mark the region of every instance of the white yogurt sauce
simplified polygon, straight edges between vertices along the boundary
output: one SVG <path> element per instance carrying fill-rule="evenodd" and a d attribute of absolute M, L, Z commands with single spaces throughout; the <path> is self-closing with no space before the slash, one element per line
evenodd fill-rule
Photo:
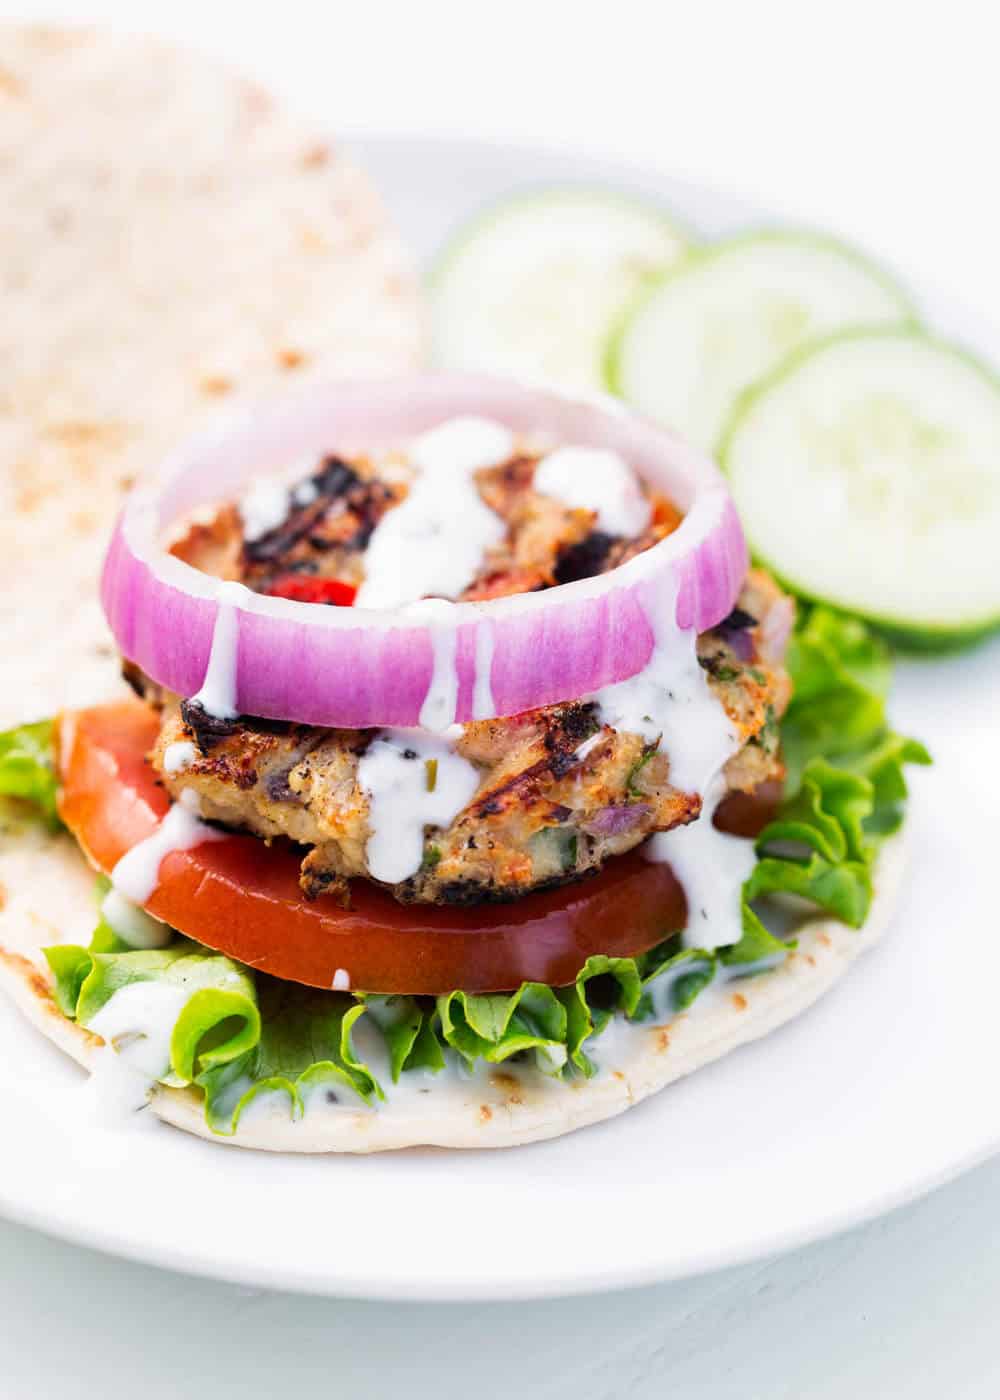
<path fill-rule="evenodd" d="M 448 627 L 430 630 L 433 650 L 433 668 L 431 680 L 419 716 L 420 727 L 439 733 L 443 732 L 454 724 L 458 699 L 458 677 L 456 667 L 457 631 Z M 423 619 L 444 618 L 455 605 L 444 599 L 431 598 L 420 600 L 407 605 L 404 610 L 408 615 Z"/>
<path fill-rule="evenodd" d="M 351 986 L 351 981 L 349 973 L 345 968 L 337 968 L 332 983 L 332 990 L 337 991 L 349 991 Z"/>
<path fill-rule="evenodd" d="M 101 906 L 101 914 L 104 920 L 118 936 L 134 949 L 153 949 L 166 946 L 173 940 L 174 934 L 172 928 L 164 922 L 149 914 L 123 895 L 120 890 L 112 888 L 103 899 Z"/>
<path fill-rule="evenodd" d="M 319 490 L 315 482 L 309 478 L 318 466 L 317 457 L 304 458 L 282 479 L 262 478 L 254 482 L 239 501 L 239 510 L 245 539 L 251 542 L 258 540 L 280 527 L 288 517 L 294 507 L 305 507 L 318 499 Z M 288 475 L 293 480 L 306 477 L 293 487 L 288 484 Z"/>
<path fill-rule="evenodd" d="M 244 523 L 244 538 L 250 540 L 261 539 L 287 520 L 291 507 L 291 490 L 283 483 L 264 477 L 254 483 L 239 503 L 239 513 Z"/>
<path fill-rule="evenodd" d="M 645 668 L 627 680 L 604 687 L 589 698 L 599 703 L 601 722 L 616 729 L 641 735 L 650 743 L 659 738 L 670 759 L 670 780 L 673 786 L 688 792 L 704 793 L 712 779 L 739 746 L 738 736 L 722 705 L 710 690 L 707 674 L 697 660 L 695 630 L 680 631 L 675 622 L 676 590 L 667 589 L 647 615 L 654 637 L 654 648 Z"/>
<path fill-rule="evenodd" d="M 292 499 L 295 504 L 301 507 L 311 504 L 318 498 L 319 490 L 316 484 L 311 480 L 304 480 L 292 491 Z"/>
<path fill-rule="evenodd" d="M 708 676 L 697 660 L 695 630 L 681 631 L 675 624 L 676 589 L 668 589 L 647 614 L 654 636 L 654 648 L 646 667 L 628 680 L 604 688 L 591 697 L 598 702 L 602 722 L 620 730 L 641 734 L 650 743 L 659 738 L 670 761 L 670 781 L 674 787 L 703 796 L 700 818 L 686 826 L 653 836 L 644 849 L 650 859 L 668 861 L 685 893 L 689 911 L 687 944 L 711 949 L 737 943 L 741 936 L 741 887 L 756 862 L 752 841 L 718 832 L 711 820 L 724 791 L 722 768 L 739 746 L 739 737 L 722 704 L 710 689 Z"/>
<path fill-rule="evenodd" d="M 138 1111 L 146 1107 L 151 1087 L 169 1071 L 169 1045 L 176 1021 L 189 995 L 183 988 L 153 981 L 135 981 L 119 989 L 90 1020 L 87 1027 L 107 1042 L 95 1055 L 81 1101 L 81 1108 L 90 1122 L 96 1120 L 106 1128 L 116 1128 L 139 1123 Z"/>
<path fill-rule="evenodd" d="M 190 995 L 190 988 L 164 981 L 137 981 L 119 988 L 88 1023 L 87 1027 L 107 1042 L 127 1065 L 151 1083 L 170 1070 L 170 1041 L 178 1018 Z"/>
<path fill-rule="evenodd" d="M 557 499 L 567 506 L 595 511 L 597 529 L 614 536 L 632 536 L 640 534 L 649 525 L 653 507 L 643 493 L 636 475 L 617 452 L 598 448 L 566 446 L 547 454 L 537 466 L 533 481 L 534 489 L 540 493 Z"/>
<path fill-rule="evenodd" d="M 589 754 L 593 749 L 599 745 L 604 737 L 603 729 L 597 732 L 584 741 L 574 752 L 574 757 L 577 762 L 582 762 Z"/>
<path fill-rule="evenodd" d="M 108 1044 L 96 1051 L 89 1065 L 89 1078 L 81 1089 L 78 1107 L 89 1128 L 96 1124 L 106 1129 L 132 1127 L 142 1121 L 138 1116 L 138 1111 L 146 1107 L 154 1079 L 130 1065 L 127 1059 Z M 89 1155 L 94 1143 L 88 1141 L 85 1149 Z"/>
<path fill-rule="evenodd" d="M 150 897 L 158 884 L 160 863 L 172 851 L 191 849 L 204 842 L 222 839 L 223 834 L 202 822 L 196 814 L 200 810 L 197 794 L 186 790 L 171 808 L 153 834 L 136 845 L 117 862 L 110 876 L 113 888 L 134 904 L 142 906 Z"/>
<path fill-rule="evenodd" d="M 197 750 L 195 744 L 190 741 L 183 740 L 172 743 L 165 748 L 163 756 L 163 768 L 166 773 L 172 775 L 185 770 L 197 759 Z"/>
<path fill-rule="evenodd" d="M 454 752 L 450 739 L 428 734 L 420 730 L 388 729 L 376 735 L 358 764 L 358 783 L 370 798 L 367 864 L 373 878 L 394 884 L 415 874 L 422 862 L 425 826 L 448 826 L 471 799 L 479 786 L 479 774 L 473 765 Z"/>
<path fill-rule="evenodd" d="M 385 514 L 373 533 L 365 555 L 365 579 L 356 598 L 357 607 L 394 608 L 430 595 L 456 597 L 471 583 L 488 548 L 500 542 L 506 533 L 506 523 L 481 500 L 474 478 L 475 471 L 505 462 L 514 452 L 514 437 L 508 429 L 489 420 L 466 416 L 447 421 L 417 438 L 410 448 L 410 460 L 416 474 L 403 502 Z"/>
<path fill-rule="evenodd" d="M 710 950 L 738 943 L 742 934 L 741 891 L 756 862 L 753 841 L 718 831 L 713 824 L 714 811 L 725 793 L 725 782 L 719 774 L 704 795 L 701 815 L 693 823 L 654 835 L 645 848 L 649 859 L 667 861 L 684 891 L 688 909 L 688 923 L 684 938 L 686 945 Z"/>
<path fill-rule="evenodd" d="M 233 719 L 239 714 L 236 705 L 236 682 L 238 639 L 238 611 L 250 593 L 243 585 L 231 580 L 220 584 L 217 595 L 218 604 L 209 659 L 201 689 L 191 698 L 193 703 L 199 703 L 208 714 L 221 719 Z"/>
<path fill-rule="evenodd" d="M 108 1127 L 123 1125 L 130 1120 L 134 1122 L 137 1111 L 145 1107 L 154 1084 L 170 1070 L 170 1043 L 174 1027 L 189 994 L 183 987 L 161 982 L 136 982 L 119 988 L 88 1024 L 88 1029 L 102 1037 L 106 1044 L 96 1055 L 85 1091 L 83 1104 L 90 1119 L 95 1118 Z"/>
<path fill-rule="evenodd" d="M 258 540 L 283 524 L 290 511 L 292 496 L 286 484 L 271 479 L 263 478 L 254 483 L 241 499 L 239 505 L 245 539 L 252 542 Z"/>

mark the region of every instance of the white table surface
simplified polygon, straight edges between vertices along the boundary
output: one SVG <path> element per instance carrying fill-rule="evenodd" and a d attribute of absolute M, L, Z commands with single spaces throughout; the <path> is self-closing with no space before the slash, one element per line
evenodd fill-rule
<path fill-rule="evenodd" d="M 916 280 L 929 274 L 944 291 L 997 308 L 1000 213 L 993 176 L 999 107 L 992 8 L 978 0 L 953 0 L 945 10 L 899 2 L 762 0 L 753 5 L 616 0 L 614 7 L 512 0 L 499 7 L 426 0 L 420 3 L 238 5 L 177 0 L 172 5 L 3 3 L 4 15 L 93 15 L 190 39 L 256 73 L 340 130 L 423 128 L 625 157 L 746 194 L 778 213 L 852 235 Z M 0 1393 L 4 1400 L 38 1400 L 39 1396 L 131 1397 L 308 1395 L 484 1397 L 702 1397 L 706 1400 L 890 1396 L 994 1398 L 999 1391 L 994 1319 L 1000 1306 L 1000 1168 L 985 1166 L 913 1206 L 833 1241 L 705 1278 L 607 1297 L 521 1305 L 419 1306 L 303 1299 L 190 1280 L 97 1255 L 0 1222 Z"/>

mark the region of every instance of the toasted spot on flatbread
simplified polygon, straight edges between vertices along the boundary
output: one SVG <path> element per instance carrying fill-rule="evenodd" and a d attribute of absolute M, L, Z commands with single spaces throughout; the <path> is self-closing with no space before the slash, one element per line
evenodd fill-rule
<path fill-rule="evenodd" d="M 4 989 L 29 1020 L 45 1035 L 80 1064 L 86 1065 L 95 1051 L 105 1045 L 102 1039 L 64 1017 L 53 997 L 50 981 L 46 973 L 28 958 L 0 947 L 0 988 Z"/>
<path fill-rule="evenodd" d="M 205 394 L 212 396 L 221 396 L 230 393 L 235 386 L 228 377 L 221 375 L 208 375 L 201 378 L 200 387 Z"/>
<path fill-rule="evenodd" d="M 51 1003 L 54 1008 L 50 983 L 34 963 L 21 955 L 0 948 L 0 960 L 21 977 L 31 992 L 43 1002 Z"/>
<path fill-rule="evenodd" d="M 14 509 L 16 513 L 29 514 L 41 504 L 45 496 L 37 487 L 23 487 L 17 493 L 14 500 Z"/>
<path fill-rule="evenodd" d="M 329 144 L 325 142 L 317 142 L 306 148 L 302 155 L 302 164 L 308 169 L 315 169 L 323 167 L 329 164 L 332 154 Z"/>
<path fill-rule="evenodd" d="M 17 76 L 5 68 L 0 67 L 0 95 L 7 97 L 21 97 L 24 92 L 24 86 Z"/>

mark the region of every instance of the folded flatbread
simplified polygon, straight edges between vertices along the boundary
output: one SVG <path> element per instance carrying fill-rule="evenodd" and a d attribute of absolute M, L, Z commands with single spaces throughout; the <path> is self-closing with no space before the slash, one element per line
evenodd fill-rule
<path fill-rule="evenodd" d="M 118 663 L 100 613 L 95 578 L 121 494 L 135 476 L 223 406 L 319 375 L 353 375 L 411 367 L 420 359 L 422 338 L 417 285 L 403 248 L 369 182 L 321 131 L 292 118 L 264 90 L 201 56 L 146 38 L 95 31 L 0 25 L 0 492 L 0 727 L 114 693 Z"/>

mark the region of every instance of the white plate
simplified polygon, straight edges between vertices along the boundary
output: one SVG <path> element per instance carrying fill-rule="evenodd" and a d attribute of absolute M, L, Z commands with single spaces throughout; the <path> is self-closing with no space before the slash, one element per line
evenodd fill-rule
<path fill-rule="evenodd" d="M 995 1024 L 1000 986 L 1000 937 L 996 913 L 996 794 L 1000 787 L 1000 746 L 993 704 L 1000 673 L 1000 642 L 955 660 L 901 663 L 894 709 L 897 724 L 929 742 L 938 764 L 913 778 L 911 882 L 890 935 L 828 998 L 792 1025 L 670 1089 L 619 1119 L 554 1142 L 492 1154 L 419 1151 L 369 1158 L 281 1158 L 208 1144 L 156 1124 L 136 1133 L 101 1133 L 80 1109 L 80 1074 L 5 1006 L 0 1009 L 0 1101 L 5 1125 L 0 1167 L 0 1209 L 14 1219 L 121 1255 L 259 1286 L 386 1298 L 453 1299 L 533 1297 L 635 1284 L 705 1270 L 808 1241 L 889 1209 L 971 1166 L 1000 1147 Z M 710 235 L 742 225 L 758 216 L 721 196 L 646 174 L 551 156 L 459 143 L 387 138 L 356 143 L 405 232 L 423 255 L 433 252 L 450 227 L 478 206 L 518 185 L 570 178 L 616 184 L 660 197 L 683 218 Z M 990 338 L 968 318 L 924 301 L 937 323 L 990 351 Z"/>

